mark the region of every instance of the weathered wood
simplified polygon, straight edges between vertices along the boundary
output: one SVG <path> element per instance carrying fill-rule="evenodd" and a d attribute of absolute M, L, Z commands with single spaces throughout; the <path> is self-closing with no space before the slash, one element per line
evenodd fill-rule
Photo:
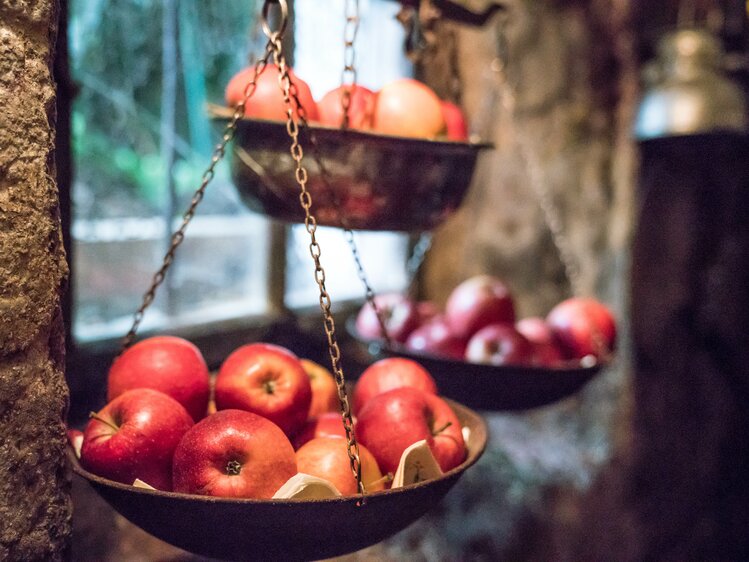
<path fill-rule="evenodd" d="M 66 440 L 63 420 L 67 409 L 68 393 L 64 378 L 64 333 L 60 302 L 67 271 L 61 237 L 57 192 L 54 177 L 54 110 L 55 90 L 50 70 L 56 27 L 56 2 L 49 0 L 34 2 L 0 2 L 0 489 L 0 560 L 60 560 L 65 558 L 69 549 L 71 507 L 64 451 Z"/>

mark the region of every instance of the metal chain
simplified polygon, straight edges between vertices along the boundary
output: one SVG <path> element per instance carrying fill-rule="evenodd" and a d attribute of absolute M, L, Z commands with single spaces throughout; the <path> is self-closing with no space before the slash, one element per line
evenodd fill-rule
<path fill-rule="evenodd" d="M 538 203 L 563 267 L 573 295 L 579 297 L 586 293 L 579 263 L 571 242 L 566 234 L 561 214 L 554 200 L 553 194 L 547 183 L 543 168 L 524 130 L 516 121 L 516 98 L 514 89 L 507 75 L 508 48 L 504 31 L 506 19 L 501 22 L 497 32 L 497 44 L 498 56 L 490 66 L 496 76 L 501 93 L 501 101 L 511 120 L 516 141 L 522 159 L 526 164 L 530 184 Z M 600 330 L 594 329 L 591 333 L 597 356 L 606 362 L 613 358 Z"/>
<path fill-rule="evenodd" d="M 252 77 L 243 90 L 243 98 L 235 105 L 233 114 L 224 129 L 221 140 L 216 146 L 211 158 L 210 164 L 202 176 L 201 182 L 194 194 L 187 210 L 183 215 L 181 225 L 173 234 L 170 241 L 170 245 L 163 259 L 161 267 L 154 275 L 150 286 L 143 296 L 142 303 L 136 312 L 130 329 L 123 339 L 119 355 L 132 345 L 147 308 L 152 304 L 158 289 L 165 279 L 168 270 L 173 262 L 176 251 L 184 239 L 186 230 L 204 196 L 205 190 L 215 176 L 215 168 L 225 155 L 227 145 L 235 136 L 237 123 L 244 114 L 245 107 L 249 99 L 255 92 L 257 79 L 267 65 L 273 52 L 269 41 L 266 46 L 264 56 L 255 63 Z"/>
<path fill-rule="evenodd" d="M 357 81 L 355 41 L 358 33 L 359 25 L 359 0 L 344 0 L 345 6 L 344 41 L 344 66 L 342 72 L 341 80 L 342 90 L 341 103 L 343 111 L 343 119 L 342 128 L 345 129 L 349 128 L 351 100 Z"/>
<path fill-rule="evenodd" d="M 315 265 L 314 276 L 320 292 L 319 302 L 323 315 L 324 325 L 334 377 L 336 382 L 341 412 L 347 443 L 347 451 L 352 472 L 356 480 L 360 496 L 357 505 L 364 505 L 366 491 L 362 479 L 359 446 L 355 438 L 350 406 L 345 384 L 345 378 L 341 363 L 341 356 L 335 330 L 335 323 L 331 310 L 332 302 L 326 288 L 325 272 L 321 264 L 321 250 L 316 238 L 317 222 L 311 210 L 312 204 L 312 197 L 307 187 L 308 173 L 303 164 L 303 148 L 299 142 L 300 122 L 305 129 L 307 125 L 306 111 L 298 101 L 296 89 L 291 80 L 287 63 L 282 46 L 282 33 L 284 26 L 286 0 L 276 0 L 282 7 L 282 17 L 281 30 L 274 32 L 266 29 L 273 52 L 273 59 L 279 70 L 279 83 L 283 96 L 287 114 L 286 128 L 291 141 L 290 152 L 295 164 L 295 178 L 300 188 L 299 200 L 305 214 L 304 225 L 310 237 L 309 250 Z M 265 17 L 267 11 L 265 6 L 263 12 Z M 266 0 L 266 8 L 271 0 Z M 297 116 L 294 115 L 295 104 Z"/>

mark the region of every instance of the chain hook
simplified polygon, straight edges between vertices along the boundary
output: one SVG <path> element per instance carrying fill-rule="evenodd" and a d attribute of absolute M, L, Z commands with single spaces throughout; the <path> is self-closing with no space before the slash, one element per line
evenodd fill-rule
<path fill-rule="evenodd" d="M 282 38 L 288 25 L 289 15 L 288 3 L 287 0 L 265 0 L 262 10 L 262 28 L 263 32 L 270 41 L 274 42 Z M 277 4 L 278 4 L 280 12 L 280 20 L 278 23 L 278 29 L 274 31 L 271 27 L 270 20 L 270 14 L 271 6 Z"/>

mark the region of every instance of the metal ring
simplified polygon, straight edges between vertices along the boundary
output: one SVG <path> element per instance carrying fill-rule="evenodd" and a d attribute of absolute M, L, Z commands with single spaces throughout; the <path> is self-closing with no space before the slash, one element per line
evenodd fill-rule
<path fill-rule="evenodd" d="M 282 36 L 286 29 L 288 22 L 288 5 L 287 0 L 265 0 L 262 10 L 262 30 L 268 39 L 273 39 Z M 279 4 L 281 13 L 281 19 L 279 29 L 275 31 L 271 30 L 269 22 L 269 13 L 271 4 Z"/>

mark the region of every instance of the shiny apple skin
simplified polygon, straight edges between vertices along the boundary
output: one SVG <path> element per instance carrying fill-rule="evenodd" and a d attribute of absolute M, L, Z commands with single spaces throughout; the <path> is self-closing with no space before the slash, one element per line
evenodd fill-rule
<path fill-rule="evenodd" d="M 431 394 L 438 394 L 436 382 L 427 370 L 417 362 L 410 359 L 398 357 L 392 357 L 379 360 L 364 370 L 355 384 L 352 399 L 352 409 L 356 414 L 369 401 L 377 395 L 390 390 L 406 386 L 413 387 Z"/>
<path fill-rule="evenodd" d="M 230 354 L 223 363 L 216 378 L 214 392 L 216 406 L 217 410 L 236 409 L 249 411 L 269 419 L 276 424 L 288 435 L 292 435 L 302 427 L 307 419 L 312 397 L 312 392 L 309 378 L 297 356 L 286 348 L 272 344 L 262 343 L 255 343 L 242 346 Z"/>
<path fill-rule="evenodd" d="M 312 418 L 328 412 L 336 412 L 339 408 L 338 388 L 334 377 L 330 371 L 321 365 L 308 359 L 300 359 L 301 363 L 310 380 L 312 396 L 308 414 L 308 418 Z"/>
<path fill-rule="evenodd" d="M 420 319 L 419 312 L 415 302 L 406 296 L 396 293 L 388 293 L 375 296 L 374 302 L 383 319 L 390 340 L 400 343 L 405 342 L 409 334 L 419 325 Z M 361 308 L 356 319 L 356 329 L 359 336 L 366 339 L 380 339 L 384 338 L 381 326 L 374 308 L 368 301 Z"/>
<path fill-rule="evenodd" d="M 349 128 L 359 130 L 368 130 L 372 128 L 374 110 L 376 98 L 376 94 L 367 88 L 357 84 L 352 88 L 351 93 L 349 111 Z M 342 126 L 344 118 L 342 102 L 344 87 L 340 86 L 325 94 L 317 103 L 320 124 L 331 127 L 338 128 Z"/>
<path fill-rule="evenodd" d="M 510 291 L 506 284 L 496 277 L 485 275 L 480 275 L 465 280 L 452 290 L 448 298 L 445 309 L 445 318 L 454 334 L 459 337 L 467 340 L 480 329 L 491 324 L 515 322 L 515 315 L 514 302 Z"/>
<path fill-rule="evenodd" d="M 173 336 L 154 336 L 138 342 L 124 351 L 113 363 L 109 370 L 107 382 L 107 401 L 111 401 L 126 391 L 136 388 L 150 388 L 167 394 L 182 404 L 196 421 L 206 416 L 210 394 L 210 377 L 206 363 L 199 349 L 193 344 L 185 339 Z"/>
<path fill-rule="evenodd" d="M 174 450 L 184 435 L 194 424 L 193 419 L 181 404 L 164 393 L 151 389 L 139 388 L 125 392 L 106 405 L 97 415 L 117 428 L 92 418 L 86 426 L 81 451 L 81 465 L 87 470 L 100 476 L 126 484 L 132 484 L 137 477 L 159 490 L 170 491 L 172 487 L 172 463 Z"/>
<path fill-rule="evenodd" d="M 309 441 L 296 452 L 297 467 L 299 472 L 325 479 L 332 483 L 341 494 L 345 496 L 358 494 L 358 488 L 350 465 L 350 461 L 347 450 L 347 441 L 340 437 L 319 437 Z M 361 465 L 361 476 L 367 492 L 375 492 L 385 488 L 385 484 L 382 480 L 382 474 L 374 457 L 364 445 L 359 444 L 359 457 Z"/>
<path fill-rule="evenodd" d="M 551 328 L 542 317 L 533 316 L 535 317 L 527 317 L 517 321 L 515 326 L 518 332 L 524 336 L 532 343 L 534 350 L 532 363 L 538 367 L 561 368 L 564 366 L 565 359 L 559 343 Z"/>
<path fill-rule="evenodd" d="M 307 420 L 304 425 L 292 438 L 292 444 L 296 450 L 312 439 L 320 437 L 346 437 L 346 433 L 343 424 L 341 413 L 337 412 L 327 412 Z"/>
<path fill-rule="evenodd" d="M 564 353 L 569 359 L 580 359 L 586 356 L 591 355 L 602 360 L 614 351 L 616 338 L 616 324 L 613 314 L 604 304 L 593 298 L 580 298 L 574 297 L 561 302 L 552 309 L 547 316 L 546 320 L 557 338 Z"/>
<path fill-rule="evenodd" d="M 437 396 L 409 387 L 402 387 L 378 395 L 365 404 L 357 418 L 355 429 L 357 438 L 374 456 L 383 472 L 395 473 L 404 450 L 415 442 L 426 440 L 439 465 L 443 471 L 447 471 L 459 465 L 465 459 L 466 453 L 460 422 L 448 404 Z"/>
<path fill-rule="evenodd" d="M 282 121 L 287 121 L 286 105 L 279 84 L 279 70 L 277 65 L 271 63 L 267 65 L 257 79 L 255 91 L 249 99 L 245 106 L 244 113 L 245 117 Z M 244 90 L 254 75 L 254 67 L 248 67 L 241 70 L 232 77 L 227 85 L 225 92 L 225 99 L 228 105 L 233 107 L 244 98 Z M 317 121 L 319 117 L 317 107 L 308 84 L 300 78 L 290 69 L 289 75 L 292 83 L 296 87 L 297 95 L 303 107 L 308 121 Z M 299 119 L 298 108 L 294 99 L 291 99 L 295 118 Z"/>
<path fill-rule="evenodd" d="M 385 134 L 407 137 L 426 138 L 435 138 L 445 130 L 445 124 L 441 101 L 434 91 L 426 85 L 416 80 L 408 78 L 402 78 L 389 83 L 382 87 L 377 94 L 374 114 L 373 127 L 375 131 Z"/>
<path fill-rule="evenodd" d="M 229 409 L 219 411 L 198 423 L 186 433 L 175 450 L 173 471 L 174 491 L 183 493 L 221 497 L 267 499 L 271 498 L 286 481 L 297 473 L 296 461 L 293 447 L 281 429 L 268 419 L 246 411 Z"/>
<path fill-rule="evenodd" d="M 413 352 L 457 360 L 463 360 L 467 342 L 463 339 L 456 336 L 442 316 L 437 316 L 412 331 L 405 343 L 406 347 Z"/>
<path fill-rule="evenodd" d="M 446 135 L 449 141 L 464 142 L 468 140 L 468 129 L 463 112 L 460 107 L 451 102 L 442 100 L 442 111 L 446 126 Z"/>
<path fill-rule="evenodd" d="M 533 364 L 534 354 L 534 346 L 523 336 L 518 332 L 512 324 L 492 324 L 481 329 L 469 340 L 466 350 L 466 361 L 473 363 L 485 364 L 497 366 L 508 365 L 520 365 L 527 366 Z"/>

